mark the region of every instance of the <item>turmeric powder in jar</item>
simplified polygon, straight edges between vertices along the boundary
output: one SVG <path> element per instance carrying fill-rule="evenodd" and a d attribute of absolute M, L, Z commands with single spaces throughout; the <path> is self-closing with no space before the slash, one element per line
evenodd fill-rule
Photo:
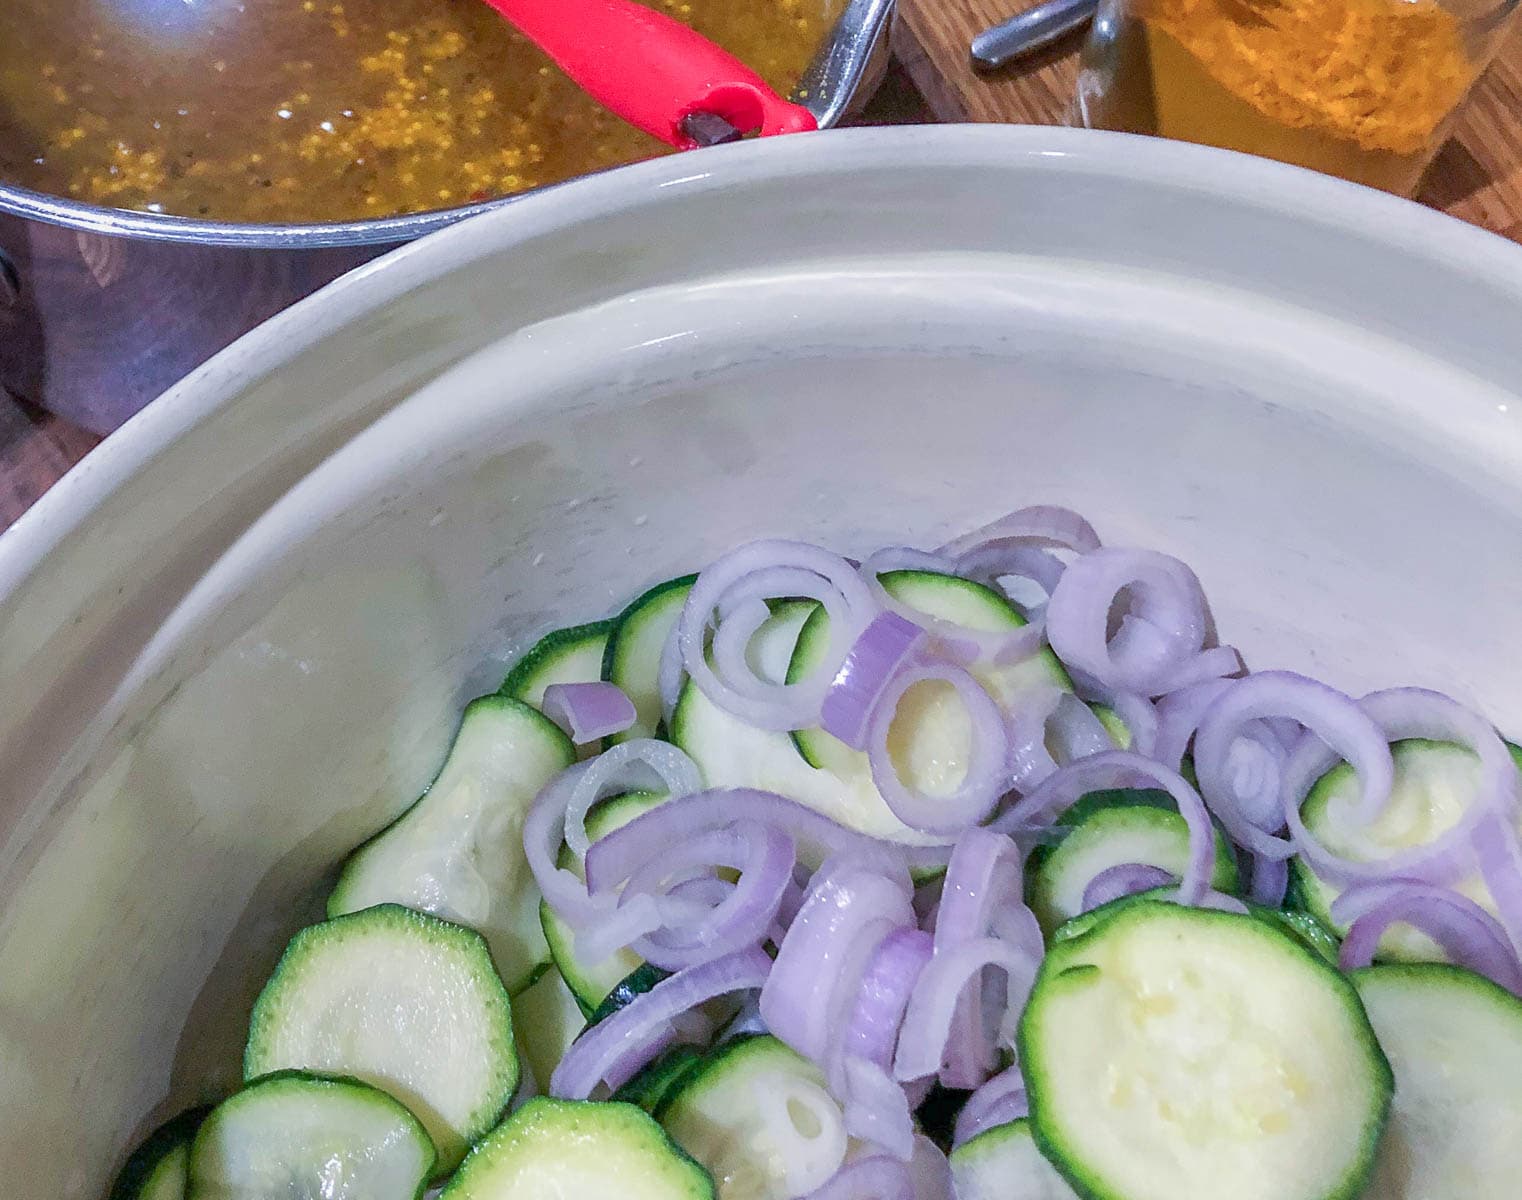
<path fill-rule="evenodd" d="M 1218 146 L 1294 163 L 1396 193 L 1410 194 L 1447 133 L 1450 119 L 1493 52 L 1500 22 L 1449 0 L 1104 0 L 1084 57 L 1078 96 L 1079 119 L 1091 127 L 1146 133 Z M 1505 0 L 1493 0 L 1497 18 L 1512 7 Z"/>

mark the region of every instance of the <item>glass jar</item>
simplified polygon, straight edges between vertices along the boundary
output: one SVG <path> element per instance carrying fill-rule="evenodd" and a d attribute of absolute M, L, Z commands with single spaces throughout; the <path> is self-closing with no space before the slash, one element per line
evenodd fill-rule
<path fill-rule="evenodd" d="M 1455 111 L 1496 50 L 1519 0 L 1102 0 L 1080 66 L 1077 118 L 1088 127 L 1152 134 L 1218 146 L 1286 161 L 1408 196 L 1447 135 Z"/>

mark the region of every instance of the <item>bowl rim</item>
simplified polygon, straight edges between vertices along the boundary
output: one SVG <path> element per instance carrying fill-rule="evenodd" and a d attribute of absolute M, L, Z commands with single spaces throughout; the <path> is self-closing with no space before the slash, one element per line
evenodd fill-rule
<path fill-rule="evenodd" d="M 254 249 L 290 250 L 396 244 L 414 240 L 469 218 L 515 204 L 532 195 L 566 186 L 561 182 L 471 204 L 388 217 L 340 222 L 266 223 L 208 221 L 178 215 L 113 208 L 57 196 L 0 181 L 0 213 L 82 232 L 140 240 Z M 848 0 L 831 32 L 798 83 L 793 97 L 812 111 L 821 130 L 834 127 L 848 113 L 869 70 L 874 53 L 885 36 L 897 0 Z"/>
<path fill-rule="evenodd" d="M 1120 187 L 1135 183 L 1181 188 L 1240 207 L 1257 208 L 1381 244 L 1392 253 L 1445 265 L 1513 295 L 1522 309 L 1522 246 L 1477 226 L 1398 197 L 1289 165 L 1223 150 L 1141 136 L 1056 127 L 979 125 L 926 125 L 813 133 L 711 148 L 699 159 L 682 156 L 661 158 L 573 181 L 400 247 L 348 273 L 244 335 L 138 412 L 76 465 L 0 536 L 0 608 L 56 546 L 110 503 L 113 493 L 185 433 L 234 405 L 249 379 L 266 377 L 351 324 L 472 261 L 676 195 L 715 195 L 770 182 L 794 183 L 801 177 L 845 183 L 855 171 L 904 169 L 1065 172 Z"/>

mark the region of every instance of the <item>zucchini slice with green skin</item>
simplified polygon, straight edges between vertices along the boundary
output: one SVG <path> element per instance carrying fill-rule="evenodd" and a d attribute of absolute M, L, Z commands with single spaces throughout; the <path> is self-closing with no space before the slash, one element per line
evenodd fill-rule
<path fill-rule="evenodd" d="M 948 687 L 910 689 L 893 724 L 894 757 L 917 787 L 933 791 L 952 789 L 965 771 L 964 755 L 970 735 L 962 705 Z M 983 585 L 952 576 L 914 569 L 883 573 L 878 579 L 890 596 L 920 612 L 981 632 L 1007 632 L 1026 626 L 1026 620 L 1006 598 Z M 1049 648 L 1010 666 L 974 669 L 973 674 L 1006 711 L 1019 705 L 1021 696 L 1037 688 L 1072 690 L 1070 678 Z M 853 750 L 820 728 L 800 730 L 792 735 L 803 757 L 812 765 L 848 779 L 871 775 L 866 753 Z M 792 683 L 813 673 L 829 645 L 829 617 L 822 605 L 812 604 L 810 616 L 801 629 L 786 677 Z"/>
<path fill-rule="evenodd" d="M 1092 702 L 1089 707 L 1103 727 L 1116 748 L 1124 750 L 1130 749 L 1133 740 L 1131 731 L 1119 714 L 1107 706 Z"/>
<path fill-rule="evenodd" d="M 1522 1000 L 1468 970 L 1441 964 L 1376 966 L 1353 972 L 1351 976 L 1395 1073 L 1395 1099 L 1367 1196 L 1371 1200 L 1431 1200 L 1442 1196 L 1472 1200 L 1512 1200 L 1522 1185 Z"/>
<path fill-rule="evenodd" d="M 587 1022 L 589 1028 L 600 1023 L 651 990 L 670 976 L 670 972 L 649 963 L 642 962 L 608 992 L 604 999 L 590 1015 Z"/>
<path fill-rule="evenodd" d="M 987 1130 L 953 1150 L 949 1157 L 955 1188 L 956 1200 L 1078 1200 L 1077 1195 L 1058 1172 L 1043 1156 L 1037 1146 L 1028 1120 L 1022 1118 Z"/>
<path fill-rule="evenodd" d="M 911 846 L 933 844 L 939 839 L 908 827 L 893 814 L 873 783 L 867 758 L 817 728 L 789 734 L 757 729 L 722 710 L 689 681 L 683 688 L 672 723 L 672 739 L 696 761 L 709 787 L 752 787 L 789 796 L 852 830 Z M 935 791 L 955 782 L 962 772 L 968 732 L 965 715 L 954 696 L 933 686 L 911 689 L 895 722 L 895 756 L 916 786 Z M 921 571 L 886 572 L 881 578 L 888 591 L 917 609 L 987 632 L 1019 629 L 1026 621 L 1007 600 L 981 585 L 954 577 Z M 752 656 L 763 676 L 776 680 L 797 679 L 812 669 L 828 640 L 828 615 L 812 599 L 778 602 L 752 642 Z M 1019 693 L 1039 686 L 1071 691 L 1071 681 L 1049 650 L 1025 661 L 983 673 L 979 679 L 1003 703 L 1013 703 Z"/>
<path fill-rule="evenodd" d="M 652 1114 L 658 1110 L 666 1099 L 687 1077 L 693 1068 L 705 1059 L 704 1051 L 692 1045 L 679 1044 L 667 1050 L 646 1066 L 614 1094 L 613 1099 L 634 1104 Z"/>
<path fill-rule="evenodd" d="M 820 1068 L 767 1034 L 727 1042 L 689 1070 L 655 1114 L 675 1142 L 708 1169 L 716 1184 L 719 1200 L 787 1200 L 812 1193 L 835 1173 L 850 1148 L 840 1108 L 829 1092 Z"/>
<path fill-rule="evenodd" d="M 244 1063 L 246 1080 L 289 1069 L 353 1077 L 387 1092 L 416 1113 L 434 1140 L 441 1173 L 454 1168 L 471 1144 L 495 1124 L 511 1100 L 520 1077 L 509 1000 L 482 938 L 472 931 L 396 905 L 382 905 L 303 929 L 291 942 L 254 1006 Z"/>
<path fill-rule="evenodd" d="M 1469 749 L 1452 743 L 1412 739 L 1393 743 L 1394 785 L 1388 804 L 1377 820 L 1364 825 L 1355 817 L 1359 788 L 1355 773 L 1347 763 L 1338 764 L 1314 785 L 1300 808 L 1305 825 L 1330 851 L 1358 862 L 1374 861 L 1428 843 L 1453 826 L 1471 804 L 1478 781 L 1478 760 Z M 1291 893 L 1296 903 L 1342 937 L 1348 928 L 1333 921 L 1330 910 L 1343 888 L 1317 876 L 1305 859 L 1291 859 Z M 1442 948 L 1424 933 L 1403 922 L 1395 922 L 1383 934 L 1376 953 L 1376 961 L 1405 962 L 1446 962 Z M 1495 916 L 1496 904 L 1479 871 L 1448 885 Z M 1522 748 L 1509 744 L 1512 756 L 1522 770 Z"/>
<path fill-rule="evenodd" d="M 599 1024 L 644 995 L 671 976 L 671 972 L 647 962 L 641 962 L 633 971 L 617 982 L 588 1017 L 586 1024 L 588 1029 Z M 738 999 L 734 996 L 719 996 L 699 1006 L 696 1011 L 714 1028 L 722 1027 L 735 1016 Z"/>
<path fill-rule="evenodd" d="M 706 1171 L 674 1145 L 651 1117 L 633 1104 L 566 1100 L 532 1099 L 494 1130 L 471 1153 L 440 1195 L 440 1200 L 604 1200 L 714 1200 L 714 1186 Z"/>
<path fill-rule="evenodd" d="M 1340 940 L 1307 912 L 1274 909 L 1247 901 L 1243 901 L 1251 916 L 1291 935 L 1324 961 L 1333 966 L 1338 964 Z M 1172 888 L 1158 888 L 1117 899 L 1068 920 L 1049 934 L 1049 945 L 1055 945 L 1083 935 L 1124 906 L 1146 900 L 1167 901 L 1176 891 Z"/>
<path fill-rule="evenodd" d="M 1018 1047 L 1031 1105 L 1031 1122 L 1040 1150 L 1076 1191 L 1090 1200 L 1218 1200 L 1226 1187 L 1234 1200 L 1355 1200 L 1368 1181 L 1391 1100 L 1393 1077 L 1352 983 L 1288 933 L 1258 918 L 1146 900 L 1123 905 L 1082 935 L 1054 945 L 1044 961 L 1019 1026 Z"/>
<path fill-rule="evenodd" d="M 500 688 L 500 693 L 538 708 L 542 703 L 545 689 L 552 684 L 600 681 L 604 652 L 615 622 L 606 620 L 557 630 L 544 636 L 512 667 Z"/>
<path fill-rule="evenodd" d="M 634 704 L 637 716 L 635 723 L 629 730 L 609 738 L 609 745 L 636 738 L 660 736 L 663 727 L 659 672 L 666 642 L 680 615 L 697 576 L 687 575 L 655 586 L 632 602 L 613 622 L 613 628 L 607 640 L 601 671 L 601 678 L 617 685 Z"/>
<path fill-rule="evenodd" d="M 593 1012 L 617 984 L 643 962 L 638 955 L 627 949 L 619 951 L 601 962 L 589 963 L 577 957 L 574 932 L 554 911 L 546 901 L 541 901 L 539 915 L 545 940 L 556 967 L 588 1016 Z M 611 798 L 596 806 L 588 816 L 586 826 L 589 840 L 596 841 L 663 803 L 667 797 L 662 793 L 635 792 Z M 580 880 L 585 878 L 583 856 L 562 845 L 557 866 L 572 871 Z"/>
<path fill-rule="evenodd" d="M 533 800 L 549 780 L 575 761 L 575 751 L 565 733 L 535 709 L 507 697 L 493 694 L 468 704 L 450 753 L 433 784 L 409 810 L 350 857 L 329 900 L 327 916 L 335 917 L 385 903 L 396 903 L 474 928 L 485 937 L 501 975 L 512 993 L 523 989 L 550 960 L 539 919 L 539 894 L 523 850 L 522 827 Z"/>
<path fill-rule="evenodd" d="M 1274 909 L 1246 901 L 1250 913 L 1256 917 L 1276 923 L 1289 932 L 1325 961 L 1334 966 L 1338 965 L 1341 940 L 1315 917 L 1307 912 L 1285 909 Z"/>
<path fill-rule="evenodd" d="M 212 1110 L 209 1106 L 202 1106 L 179 1114 L 156 1129 L 129 1156 L 114 1184 L 108 1200 L 185 1200 L 188 1178 L 189 1148 L 201 1124 Z"/>
<path fill-rule="evenodd" d="M 547 1089 L 553 1069 L 586 1025 L 585 1013 L 559 973 L 552 966 L 531 986 L 512 1000 L 512 1017 L 516 1042 L 541 1092 Z"/>
<path fill-rule="evenodd" d="M 289 1071 L 254 1082 L 214 1109 L 198 1131 L 189 1155 L 188 1200 L 418 1200 L 434 1166 L 434 1146 L 416 1116 L 386 1093 L 354 1080 L 316 1077 Z"/>
<path fill-rule="evenodd" d="M 1177 812 L 1177 804 L 1170 794 L 1159 788 L 1112 788 L 1086 793 L 1064 811 L 1056 823 L 1056 827 L 1064 835 L 1098 812 L 1119 807 L 1144 807 Z M 1039 844 L 1032 851 L 1033 857 L 1050 853 L 1052 845 Z"/>
<path fill-rule="evenodd" d="M 1159 868 L 1178 877 L 1186 870 L 1190 854 L 1188 824 L 1166 793 L 1139 790 L 1095 793 L 1104 801 L 1077 814 L 1070 831 L 1054 847 L 1046 848 L 1031 870 L 1028 901 L 1043 930 L 1048 934 L 1083 910 L 1083 895 L 1089 883 L 1105 869 L 1134 862 Z M 1238 873 L 1231 846 L 1217 830 L 1215 864 L 1210 886 L 1228 894 L 1238 887 Z M 1153 802 L 1153 797 L 1162 797 L 1166 804 Z"/>
<path fill-rule="evenodd" d="M 891 811 L 866 772 L 847 777 L 808 764 L 788 733 L 758 729 L 713 704 L 690 679 L 684 686 L 672 720 L 671 739 L 696 762 L 709 788 L 754 788 L 786 796 L 851 829 L 887 840 L 914 845 L 936 844 L 937 839 L 904 825 Z M 800 630 L 815 608 L 813 600 L 776 603 L 752 641 L 751 653 L 764 677 L 780 681 L 785 677 Z"/>
<path fill-rule="evenodd" d="M 501 694 L 518 700 L 538 710 L 542 708 L 545 689 L 554 684 L 595 682 L 601 679 L 602 661 L 614 621 L 607 620 L 551 632 L 535 644 L 511 670 L 499 690 Z M 599 752 L 600 744 L 590 743 L 577 749 L 576 757 L 584 761 Z"/>

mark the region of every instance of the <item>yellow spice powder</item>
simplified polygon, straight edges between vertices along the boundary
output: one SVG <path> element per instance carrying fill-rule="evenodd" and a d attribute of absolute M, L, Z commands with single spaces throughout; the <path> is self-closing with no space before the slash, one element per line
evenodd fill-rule
<path fill-rule="evenodd" d="M 1462 98 L 1478 72 L 1466 52 L 1458 18 L 1433 0 L 1141 0 L 1136 13 L 1156 30 L 1170 36 L 1221 85 L 1268 119 L 1289 128 L 1313 129 L 1354 142 L 1362 149 L 1404 155 L 1420 153 Z"/>

